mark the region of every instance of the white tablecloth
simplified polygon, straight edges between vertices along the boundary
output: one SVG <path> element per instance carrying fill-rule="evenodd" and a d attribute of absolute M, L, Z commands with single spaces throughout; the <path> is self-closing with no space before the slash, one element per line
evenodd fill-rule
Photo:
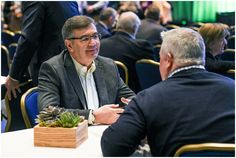
<path fill-rule="evenodd" d="M 100 144 L 101 137 L 103 132 L 108 126 L 102 125 L 98 125 L 96 126 L 90 126 L 88 129 L 88 139 L 79 146 L 76 148 L 67 148 L 45 147 L 36 147 L 34 146 L 33 129 L 28 129 L 11 132 L 3 133 L 1 135 L 1 158 L 4 157 L 14 156 L 15 157 L 39 157 L 43 158 L 50 157 L 65 157 L 69 158 L 74 157 L 102 157 L 102 153 L 101 149 Z"/>
<path fill-rule="evenodd" d="M 4 84 L 5 84 L 6 78 L 5 76 L 1 76 L 0 81 L 1 85 Z"/>

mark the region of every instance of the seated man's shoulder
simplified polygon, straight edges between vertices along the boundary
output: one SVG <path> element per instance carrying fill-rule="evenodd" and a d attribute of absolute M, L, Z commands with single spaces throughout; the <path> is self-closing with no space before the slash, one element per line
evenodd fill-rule
<path fill-rule="evenodd" d="M 43 63 L 51 65 L 58 65 L 56 64 L 61 65 L 62 65 L 64 56 L 66 54 L 63 52 L 59 54 L 54 56 L 43 62 Z"/>
<path fill-rule="evenodd" d="M 212 72 L 209 72 L 213 74 L 214 74 L 216 79 L 218 78 L 218 80 L 225 83 L 225 84 L 232 85 L 234 86 L 235 84 L 235 80 L 232 79 L 226 76 Z"/>
<path fill-rule="evenodd" d="M 109 64 L 113 64 L 113 60 L 110 58 L 105 57 L 101 56 L 99 56 L 95 59 L 99 62 Z"/>
<path fill-rule="evenodd" d="M 142 48 L 143 49 L 148 48 L 153 49 L 152 45 L 148 40 L 142 39 L 136 39 L 135 41 L 135 45 Z"/>

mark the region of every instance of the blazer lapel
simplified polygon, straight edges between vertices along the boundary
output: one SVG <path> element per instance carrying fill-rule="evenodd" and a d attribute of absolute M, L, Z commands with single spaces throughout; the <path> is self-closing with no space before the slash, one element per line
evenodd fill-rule
<path fill-rule="evenodd" d="M 74 89 L 84 108 L 85 109 L 87 109 L 87 103 L 86 99 L 81 83 L 78 75 L 77 74 L 75 67 L 71 58 L 68 52 L 67 52 L 65 56 L 65 61 L 64 59 L 65 65 L 65 69 L 68 75 L 68 77 L 73 86 Z"/>
<path fill-rule="evenodd" d="M 101 63 L 100 64 L 98 60 L 95 60 L 96 68 L 96 70 L 94 72 L 94 78 L 96 85 L 98 95 L 99 99 L 99 106 L 103 106 L 104 104 L 108 102 L 108 95 L 106 86 L 104 78 L 105 76 Z"/>

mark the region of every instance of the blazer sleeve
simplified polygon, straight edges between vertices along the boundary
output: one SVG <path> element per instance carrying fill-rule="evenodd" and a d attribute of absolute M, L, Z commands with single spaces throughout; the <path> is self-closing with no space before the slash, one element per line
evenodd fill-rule
<path fill-rule="evenodd" d="M 39 90 L 38 103 L 38 108 L 40 112 L 44 107 L 46 107 L 50 105 L 55 106 L 64 107 L 64 105 L 60 105 L 61 101 L 61 95 L 60 97 L 61 89 L 62 89 L 60 83 L 60 77 L 57 73 L 57 72 L 53 66 L 46 62 L 44 62 L 41 66 L 39 76 L 39 82 L 38 86 Z M 75 113 L 81 116 L 85 116 L 85 119 L 88 119 L 90 110 L 78 109 L 71 109 L 67 108 L 67 110 Z"/>
<path fill-rule="evenodd" d="M 101 140 L 101 146 L 103 154 L 103 156 L 107 156 L 109 157 L 116 156 L 120 157 L 125 156 L 130 156 L 137 148 L 141 141 L 145 137 L 146 133 L 145 132 L 145 120 L 142 112 L 138 104 L 141 100 L 136 100 L 139 98 L 134 98 L 129 104 L 126 108 L 125 112 L 121 115 L 117 121 L 106 129 L 103 133 Z"/>
<path fill-rule="evenodd" d="M 35 52 L 39 46 L 40 38 L 41 31 L 45 16 L 45 13 L 44 8 L 41 2 L 32 1 L 30 2 L 23 2 L 22 7 L 23 11 L 22 32 L 22 38 L 21 36 L 18 42 L 18 45 L 11 68 L 9 73 L 11 77 L 17 80 L 21 80 L 21 79 L 26 71 L 29 64 Z"/>

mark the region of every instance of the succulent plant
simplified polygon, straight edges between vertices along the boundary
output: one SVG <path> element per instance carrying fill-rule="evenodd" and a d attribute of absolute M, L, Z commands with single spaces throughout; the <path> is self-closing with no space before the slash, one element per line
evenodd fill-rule
<path fill-rule="evenodd" d="M 63 108 L 61 108 L 57 106 L 48 106 L 42 110 L 39 114 L 35 120 L 39 125 L 39 126 L 54 127 L 64 127 L 68 128 L 77 126 L 78 124 L 79 123 L 83 121 L 83 118 L 78 115 L 74 114 L 73 112 L 69 112 Z"/>
<path fill-rule="evenodd" d="M 83 121 L 83 117 L 78 117 L 78 115 L 73 114 L 75 113 L 69 112 L 65 112 L 61 114 L 60 113 L 59 119 L 57 119 L 58 124 L 60 127 L 69 128 L 76 127 L 78 124 L 79 123 Z"/>

